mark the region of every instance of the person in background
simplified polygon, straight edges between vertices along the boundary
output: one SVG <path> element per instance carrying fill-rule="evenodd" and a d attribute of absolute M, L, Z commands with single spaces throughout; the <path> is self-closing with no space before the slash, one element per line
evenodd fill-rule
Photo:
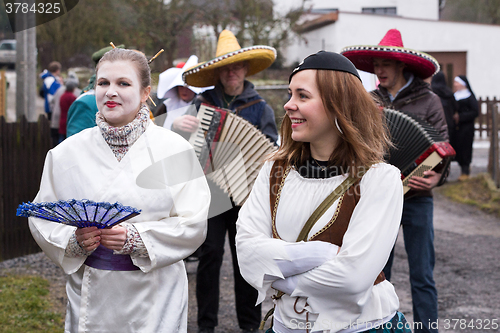
<path fill-rule="evenodd" d="M 197 95 L 208 89 L 213 89 L 213 86 L 209 87 L 195 87 L 187 85 L 183 80 L 182 75 L 185 69 L 192 67 L 198 63 L 198 57 L 192 54 L 185 63 L 178 64 L 179 67 L 170 68 L 159 75 L 159 82 L 157 90 L 157 95 L 158 99 L 165 99 L 154 113 L 155 119 L 163 123 L 159 125 L 172 130 L 190 133 L 196 129 L 199 123 L 195 115 L 185 114 L 188 110 L 187 106 L 192 105 Z"/>
<path fill-rule="evenodd" d="M 42 90 L 44 98 L 44 106 L 45 112 L 49 121 L 52 119 L 52 115 L 56 102 L 55 95 L 59 88 L 63 85 L 63 81 L 60 75 L 61 73 L 61 65 L 58 61 L 54 61 L 49 64 L 48 69 L 44 70 L 40 75 L 43 82 Z M 58 131 L 58 127 L 51 127 L 51 134 L 53 145 L 54 146 L 57 144 L 59 136 Z"/>
<path fill-rule="evenodd" d="M 337 53 L 321 51 L 305 58 L 291 74 L 289 80 L 289 100 L 284 106 L 286 113 L 280 131 L 282 142 L 278 151 L 265 163 L 254 185 L 250 196 L 241 209 L 237 225 L 237 247 L 242 276 L 259 291 L 259 303 L 272 287 L 279 292 L 273 296 L 275 306 L 273 324 L 268 333 L 343 332 L 408 332 L 404 316 L 398 311 L 399 301 L 393 286 L 381 273 L 397 237 L 403 206 L 403 191 L 399 169 L 382 161 L 390 141 L 379 108 L 363 86 L 357 70 L 349 60 Z"/>
<path fill-rule="evenodd" d="M 353 62 L 358 69 L 373 73 L 377 76 L 380 83 L 377 89 L 371 93 L 381 106 L 392 108 L 404 113 L 410 114 L 426 121 L 437 130 L 444 140 L 448 139 L 447 125 L 440 98 L 432 92 L 430 85 L 423 80 L 433 75 L 439 70 L 439 64 L 433 57 L 428 54 L 410 49 L 404 47 L 401 34 L 397 29 L 390 29 L 378 45 L 356 46 L 345 47 L 341 53 Z M 433 204 L 432 189 L 443 184 L 446 180 L 447 170 L 441 170 L 445 165 L 440 165 L 433 170 L 426 170 L 423 177 L 412 176 L 408 183 L 413 195 L 405 198 L 401 223 L 403 228 L 405 248 L 408 256 L 414 322 L 422 323 L 414 327 L 416 332 L 437 333 L 436 325 L 438 318 L 438 312 L 437 291 L 433 275 L 435 261 L 433 217 Z M 384 269 L 385 277 L 390 280 L 394 253 L 394 249 Z"/>
<path fill-rule="evenodd" d="M 59 136 L 59 142 L 62 142 L 66 137 L 67 117 L 68 111 L 73 102 L 76 100 L 77 96 L 75 93 L 78 83 L 73 80 L 68 80 L 65 87 L 65 91 L 60 98 L 59 105 L 60 103 L 60 113 Z"/>
<path fill-rule="evenodd" d="M 69 82 L 73 82 L 77 88 L 79 82 L 78 78 L 75 73 L 70 71 L 66 80 L 66 83 L 59 88 L 54 95 L 54 107 L 52 111 L 52 114 L 50 122 L 51 129 L 60 133 L 61 128 L 60 127 L 61 110 L 60 103 L 61 96 L 66 92 L 66 86 Z M 60 134 L 56 138 L 55 134 L 52 138 L 52 143 L 54 147 L 61 142 L 64 138 L 63 139 Z M 79 95 L 80 91 L 79 89 L 75 88 L 75 93 L 74 91 L 75 96 Z M 66 129 L 66 121 L 64 127 L 64 132 Z"/>
<path fill-rule="evenodd" d="M 454 78 L 453 91 L 454 89 L 454 97 L 458 103 L 458 111 L 453 115 L 453 119 L 455 128 L 453 134 L 450 138 L 450 143 L 456 151 L 456 155 L 455 159 L 461 167 L 461 174 L 458 179 L 459 181 L 463 181 L 469 178 L 470 172 L 470 166 L 472 158 L 472 150 L 475 128 L 475 119 L 479 114 L 479 108 L 477 100 L 465 75 L 460 75 Z"/>
<path fill-rule="evenodd" d="M 431 85 L 432 91 L 440 97 L 443 108 L 445 115 L 448 128 L 448 132 L 450 139 L 453 135 L 455 128 L 454 114 L 458 112 L 458 104 L 454 96 L 453 92 L 447 84 L 444 73 L 441 70 L 432 77 Z"/>
<path fill-rule="evenodd" d="M 188 281 L 183 259 L 193 252 L 204 241 L 210 197 L 208 186 L 195 154 L 188 142 L 170 131 L 155 125 L 150 119 L 149 110 L 146 104 L 151 88 L 150 69 L 145 55 L 134 51 L 116 48 L 105 53 L 97 65 L 95 96 L 99 111 L 96 116 L 97 125 L 70 137 L 48 152 L 39 190 L 34 202 L 49 202 L 74 199 L 79 200 L 87 199 L 97 202 L 118 202 L 141 210 L 140 214 L 111 228 L 84 227 L 80 228 L 30 217 L 29 224 L 33 237 L 49 258 L 61 267 L 67 275 L 68 305 L 66 315 L 65 332 L 187 332 L 188 298 Z M 140 175 L 148 171 L 155 161 L 161 161 L 172 157 L 172 163 L 162 163 L 160 173 L 168 180 L 146 177 L 162 186 L 153 188 L 139 184 Z"/>
<path fill-rule="evenodd" d="M 269 67 L 275 61 L 276 53 L 274 48 L 262 45 L 242 48 L 232 32 L 224 29 L 219 36 L 215 58 L 186 70 L 183 77 L 186 84 L 197 87 L 216 86 L 198 95 L 195 103 L 198 109 L 202 102 L 221 108 L 227 109 L 250 122 L 255 126 L 273 142 L 276 142 L 278 135 L 273 110 L 259 95 L 254 88 L 254 84 L 244 79 Z M 211 333 L 218 324 L 218 311 L 219 299 L 220 271 L 223 260 L 225 238 L 228 233 L 232 257 L 237 319 L 242 332 L 256 332 L 259 326 L 261 317 L 261 307 L 256 305 L 257 291 L 241 277 L 235 246 L 236 222 L 240 206 L 233 205 L 230 209 L 218 215 L 213 212 L 218 210 L 227 197 L 213 182 L 210 182 L 212 198 L 209 214 L 207 238 L 199 252 L 199 261 L 196 281 L 196 293 L 198 308 L 198 325 L 200 333 Z M 188 135 L 196 129 L 191 126 L 178 129 L 179 134 Z"/>

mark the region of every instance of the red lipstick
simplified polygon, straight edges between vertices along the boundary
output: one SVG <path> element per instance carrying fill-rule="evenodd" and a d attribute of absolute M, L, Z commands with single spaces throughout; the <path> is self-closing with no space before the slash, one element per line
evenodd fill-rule
<path fill-rule="evenodd" d="M 113 101 L 108 101 L 104 104 L 109 108 L 113 108 L 117 106 L 119 104 Z"/>

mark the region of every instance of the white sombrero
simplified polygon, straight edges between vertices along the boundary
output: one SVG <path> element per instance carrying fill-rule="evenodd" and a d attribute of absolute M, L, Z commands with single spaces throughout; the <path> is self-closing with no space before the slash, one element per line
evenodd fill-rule
<path fill-rule="evenodd" d="M 176 92 L 174 88 L 178 86 L 184 86 L 188 88 L 196 94 L 199 94 L 206 90 L 214 88 L 212 87 L 203 87 L 203 88 L 186 85 L 182 77 L 183 71 L 188 68 L 192 67 L 197 64 L 199 58 L 195 55 L 191 55 L 182 68 L 170 68 L 163 72 L 159 76 L 159 81 L 157 91 L 157 97 L 160 99 L 167 98 L 171 98 L 176 96 Z"/>

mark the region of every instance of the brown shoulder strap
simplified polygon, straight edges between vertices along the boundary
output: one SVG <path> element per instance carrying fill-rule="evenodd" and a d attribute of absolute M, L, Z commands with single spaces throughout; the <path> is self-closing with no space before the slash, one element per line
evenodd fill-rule
<path fill-rule="evenodd" d="M 341 247 L 342 245 L 344 235 L 347 230 L 353 211 L 360 198 L 359 180 L 353 184 L 345 194 L 340 204 L 340 208 L 337 217 L 329 227 L 324 229 L 319 233 L 313 236 L 310 240 L 319 240 L 331 243 Z"/>
<path fill-rule="evenodd" d="M 275 211 L 275 207 L 279 191 L 287 165 L 286 161 L 278 160 L 274 161 L 270 174 L 270 210 L 272 221 L 274 221 L 276 212 Z M 273 227 L 273 238 L 280 238 L 276 233 L 275 235 L 275 230 Z"/>
<path fill-rule="evenodd" d="M 235 109 L 235 114 L 238 114 L 240 111 L 253 105 L 262 102 L 264 102 L 264 99 L 258 99 L 251 101 L 247 103 L 236 108 Z"/>

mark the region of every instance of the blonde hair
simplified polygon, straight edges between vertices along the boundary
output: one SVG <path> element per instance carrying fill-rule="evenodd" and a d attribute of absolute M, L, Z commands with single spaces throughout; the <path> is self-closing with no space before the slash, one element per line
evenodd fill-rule
<path fill-rule="evenodd" d="M 144 54 L 140 52 L 133 50 L 127 49 L 115 48 L 105 53 L 98 63 L 96 67 L 96 77 L 100 66 L 102 63 L 108 61 L 112 62 L 117 61 L 128 61 L 132 62 L 135 66 L 139 79 L 141 83 L 141 88 L 144 89 L 151 85 L 151 79 L 150 68 L 147 60 Z"/>
<path fill-rule="evenodd" d="M 390 143 L 383 113 L 363 86 L 358 78 L 349 73 L 329 70 L 316 70 L 316 83 L 333 130 L 335 130 L 335 118 L 343 133 L 339 135 L 339 139 L 336 147 L 329 158 L 330 165 L 335 165 L 351 175 L 356 176 L 360 170 L 365 170 L 374 164 L 382 161 Z M 292 139 L 291 119 L 285 114 L 280 130 L 282 143 L 279 149 L 270 159 L 284 161 L 291 165 L 301 165 L 311 156 L 309 142 L 299 142 Z"/>

